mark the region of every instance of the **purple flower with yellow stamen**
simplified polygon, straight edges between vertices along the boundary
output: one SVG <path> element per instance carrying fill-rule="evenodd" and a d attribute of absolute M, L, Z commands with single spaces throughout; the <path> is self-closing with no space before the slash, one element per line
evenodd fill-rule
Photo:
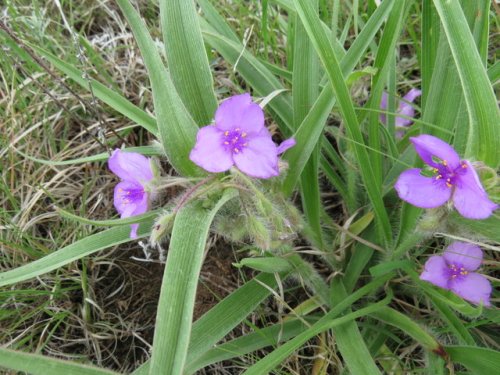
<path fill-rule="evenodd" d="M 478 175 L 469 161 L 460 159 L 455 150 L 448 144 L 440 139 L 430 135 L 422 135 L 409 138 L 418 154 L 423 161 L 432 168 L 431 172 L 432 176 L 423 175 L 421 169 L 410 169 L 402 173 L 395 184 L 395 188 L 400 198 L 415 206 L 423 208 L 435 208 L 441 206 L 451 199 L 458 212 L 467 219 L 484 219 L 489 217 L 499 206 L 490 200 L 479 179 Z"/>
<path fill-rule="evenodd" d="M 413 121 L 412 119 L 415 115 L 415 111 L 413 106 L 408 103 L 412 103 L 422 94 L 421 90 L 413 88 L 402 98 L 404 100 L 399 100 L 398 108 L 396 112 L 407 117 L 396 116 L 395 123 L 396 128 L 402 128 L 411 125 Z M 383 110 L 387 110 L 388 104 L 388 94 L 384 92 L 381 99 L 380 108 Z M 386 114 L 382 113 L 380 116 L 380 121 L 384 124 L 386 124 Z"/>
<path fill-rule="evenodd" d="M 118 176 L 122 181 L 115 186 L 114 193 L 114 206 L 122 218 L 131 217 L 145 213 L 149 209 L 150 193 L 147 187 L 148 183 L 155 177 L 151 166 L 150 159 L 140 154 L 132 152 L 124 152 L 119 149 L 115 149 L 108 161 L 108 165 L 112 172 Z M 132 224 L 130 238 L 136 238 L 137 234 L 138 224 Z"/>
<path fill-rule="evenodd" d="M 272 141 L 271 135 L 264 125 L 264 113 L 260 106 L 252 102 L 250 94 L 233 96 L 222 102 L 215 114 L 215 124 L 203 127 L 198 131 L 196 143 L 189 156 L 193 162 L 207 171 L 215 173 L 227 171 L 234 165 L 244 173 L 252 177 L 267 179 L 279 175 L 278 162 L 278 155 L 284 152 L 295 144 L 295 140 L 291 138 L 285 141 L 278 146 Z"/>
<path fill-rule="evenodd" d="M 482 303 L 486 306 L 490 306 L 490 297 L 492 290 L 492 286 L 486 277 L 475 272 L 481 265 L 483 254 L 480 248 L 475 245 L 463 242 L 453 242 L 445 251 L 442 256 L 433 256 L 428 259 L 420 276 L 420 279 L 427 281 L 437 286 L 451 291 L 466 300 L 476 304 Z"/>

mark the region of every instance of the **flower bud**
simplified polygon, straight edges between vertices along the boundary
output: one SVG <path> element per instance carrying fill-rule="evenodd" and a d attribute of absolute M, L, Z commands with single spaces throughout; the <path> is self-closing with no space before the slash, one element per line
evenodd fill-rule
<path fill-rule="evenodd" d="M 164 238 L 170 234 L 173 226 L 173 221 L 175 214 L 171 213 L 165 213 L 157 218 L 153 226 L 150 238 L 151 245 L 155 247 L 159 245 Z"/>

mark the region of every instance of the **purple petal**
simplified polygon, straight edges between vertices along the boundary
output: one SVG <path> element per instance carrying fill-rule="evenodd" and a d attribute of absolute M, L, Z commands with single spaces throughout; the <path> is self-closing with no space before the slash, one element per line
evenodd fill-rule
<path fill-rule="evenodd" d="M 137 231 L 139 227 L 139 224 L 131 224 L 130 227 L 131 227 L 130 238 L 134 239 L 137 238 Z"/>
<path fill-rule="evenodd" d="M 277 154 L 279 155 L 283 153 L 290 148 L 294 146 L 295 146 L 296 142 L 294 138 L 289 138 L 281 143 L 277 148 Z"/>
<path fill-rule="evenodd" d="M 264 126 L 264 113 L 260 106 L 252 102 L 251 95 L 247 93 L 245 94 L 233 96 L 223 101 L 218 108 L 215 114 L 215 125 L 218 129 L 225 130 L 232 130 L 238 128 L 249 134 L 254 134 L 259 132 Z"/>
<path fill-rule="evenodd" d="M 414 144 L 416 151 L 425 163 L 434 167 L 437 167 L 441 165 L 433 161 L 432 156 L 436 157 L 441 160 L 446 161 L 448 166 L 452 170 L 456 169 L 460 164 L 460 160 L 459 156 L 453 148 L 452 146 L 438 138 L 430 135 L 423 134 L 417 137 L 410 137 L 410 141 Z"/>
<path fill-rule="evenodd" d="M 410 203 L 415 206 L 423 208 L 433 208 L 441 206 L 451 198 L 451 191 L 442 180 L 435 180 L 434 178 L 422 176 L 420 173 L 420 169 L 409 169 L 400 175 L 395 185 L 395 188 L 398 194 L 401 199 Z"/>
<path fill-rule="evenodd" d="M 244 148 L 241 152 L 233 154 L 233 158 L 237 167 L 244 173 L 253 177 L 266 179 L 279 175 L 277 150 L 276 146 L 269 136 L 262 136 L 249 139 L 248 146 Z"/>
<path fill-rule="evenodd" d="M 115 207 L 120 214 L 121 219 L 146 213 L 149 207 L 149 196 L 147 192 L 144 192 L 144 188 L 140 185 L 136 183 L 128 181 L 123 181 L 116 185 L 114 192 L 114 203 Z M 132 224 L 130 238 L 137 238 L 137 232 L 138 224 Z"/>
<path fill-rule="evenodd" d="M 410 102 L 410 103 L 414 102 L 414 100 L 422 94 L 421 90 L 414 88 L 412 88 L 403 98 L 406 102 Z"/>
<path fill-rule="evenodd" d="M 382 110 L 386 110 L 388 105 L 388 95 L 385 91 L 384 93 L 383 91 L 380 105 L 380 109 Z M 386 124 L 386 115 L 385 113 L 381 113 L 380 115 L 380 119 L 381 123 Z"/>
<path fill-rule="evenodd" d="M 456 241 L 449 245 L 445 251 L 443 256 L 449 266 L 453 264 L 464 268 L 468 271 L 473 271 L 477 270 L 480 266 L 483 258 L 483 253 L 479 246 L 472 244 L 464 242 L 460 242 Z"/>
<path fill-rule="evenodd" d="M 490 301 L 490 297 L 492 290 L 491 284 L 487 278 L 477 273 L 473 272 L 462 278 L 457 278 L 450 281 L 450 289 L 455 293 L 464 299 L 473 303 L 478 304 L 482 303 L 486 306 L 491 306 Z"/>
<path fill-rule="evenodd" d="M 457 181 L 453 197 L 453 201 L 456 208 L 459 213 L 466 218 L 471 219 L 484 219 L 489 217 L 499 206 L 490 200 L 486 192 L 482 186 L 478 176 L 472 165 L 468 161 L 464 161 L 466 168 L 462 169 L 460 174 L 456 177 Z"/>
<path fill-rule="evenodd" d="M 431 256 L 427 261 L 424 266 L 424 271 L 420 274 L 420 279 L 431 283 L 442 288 L 448 289 L 448 268 L 446 263 L 443 257 L 439 256 Z"/>
<path fill-rule="evenodd" d="M 141 202 L 145 194 L 144 189 L 141 185 L 136 182 L 126 181 L 122 181 L 115 186 L 114 193 L 114 205 L 116 209 L 120 214 L 122 218 L 126 217 L 130 217 L 136 208 L 137 203 Z"/>
<path fill-rule="evenodd" d="M 223 132 L 214 126 L 205 126 L 200 129 L 197 134 L 197 140 L 193 149 L 191 150 L 189 158 L 196 164 L 209 172 L 216 173 L 229 170 L 234 163 L 230 152 L 223 146 Z"/>
<path fill-rule="evenodd" d="M 403 97 L 404 101 L 400 101 L 398 109 L 398 113 L 405 116 L 412 118 L 415 116 L 415 111 L 413 106 L 409 104 L 413 102 L 417 97 L 421 95 L 421 91 L 417 89 L 412 89 Z M 396 117 L 396 126 L 401 127 L 407 126 L 411 125 L 413 121 L 409 119 L 401 117 Z"/>
<path fill-rule="evenodd" d="M 115 149 L 108 161 L 108 165 L 111 171 L 123 180 L 126 181 L 135 181 L 142 184 L 148 182 L 153 178 L 153 174 L 150 162 L 150 159 L 138 153 L 132 152 L 124 152 L 119 149 Z"/>

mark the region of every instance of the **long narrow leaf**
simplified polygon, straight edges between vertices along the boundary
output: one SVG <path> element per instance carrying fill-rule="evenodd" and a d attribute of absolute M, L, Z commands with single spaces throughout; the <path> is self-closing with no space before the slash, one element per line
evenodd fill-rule
<path fill-rule="evenodd" d="M 458 0 L 433 0 L 444 28 L 456 65 L 464 93 L 470 120 L 469 140 L 466 155 L 476 157 L 493 167 L 500 165 L 500 115 L 493 90 L 490 84 L 486 71 L 463 12 Z"/>
<path fill-rule="evenodd" d="M 229 200 L 237 195 L 236 191 L 228 190 L 211 210 L 204 209 L 201 201 L 194 201 L 189 203 L 178 212 L 175 219 L 162 284 L 156 319 L 153 349 L 149 371 L 149 375 L 171 375 L 182 374 L 186 360 L 192 323 L 193 312 L 197 285 L 210 225 L 217 211 Z"/>
<path fill-rule="evenodd" d="M 284 193 L 288 195 L 293 191 L 308 160 L 323 131 L 326 120 L 330 113 L 335 103 L 335 97 L 331 86 L 329 83 L 323 90 L 299 128 L 296 134 L 297 145 L 286 154 L 286 158 L 293 167 L 288 173 L 283 184 Z M 352 71 L 376 34 L 385 19 L 391 10 L 394 3 L 391 1 L 384 1 L 377 9 L 370 18 L 361 32 L 343 58 L 342 56 L 341 65 L 342 72 L 346 78 Z"/>
<path fill-rule="evenodd" d="M 381 189 L 373 172 L 370 161 L 351 98 L 343 77 L 342 71 L 328 37 L 325 31 L 322 27 L 318 16 L 314 11 L 311 4 L 305 0 L 294 0 L 297 11 L 312 42 L 326 70 L 339 105 L 339 109 L 344 119 L 349 137 L 353 142 L 353 148 L 355 152 L 357 161 L 361 171 L 361 177 L 364 183 L 368 195 L 372 204 L 380 231 L 381 238 L 384 242 L 389 243 L 391 239 L 391 227 L 386 209 L 382 200 Z"/>
<path fill-rule="evenodd" d="M 185 106 L 198 125 L 202 126 L 211 123 L 217 104 L 213 86 L 213 81 L 201 33 L 197 14 L 193 0 L 160 0 L 159 5 L 162 30 L 169 70 L 174 84 Z"/>
<path fill-rule="evenodd" d="M 1 273 L 0 274 L 0 286 L 8 285 L 19 282 L 50 272 L 71 262 L 89 255 L 103 249 L 131 241 L 130 236 L 130 227 L 127 225 L 106 230 L 84 238 L 50 254 L 40 259 L 17 268 Z M 147 237 L 150 233 L 153 220 L 149 219 L 139 228 L 138 234 L 138 238 Z"/>
<path fill-rule="evenodd" d="M 102 369 L 96 367 L 58 359 L 40 355 L 16 351 L 3 348 L 0 348 L 0 367 L 7 368 L 13 370 L 27 372 L 32 375 L 69 375 L 116 375 L 119 373 L 108 370 Z"/>
<path fill-rule="evenodd" d="M 265 274 L 260 274 L 242 286 L 225 298 L 196 321 L 193 326 L 188 352 L 187 367 L 191 368 L 193 362 L 198 362 L 198 357 L 200 358 L 235 327 L 245 319 L 262 301 L 268 297 L 271 292 L 277 285 L 277 281 L 275 275 Z M 150 360 L 134 371 L 133 375 L 146 375 L 149 370 Z M 222 315 L 225 319 L 220 319 Z"/>
<path fill-rule="evenodd" d="M 170 163 L 181 174 L 187 176 L 200 175 L 200 170 L 189 159 L 189 154 L 194 145 L 198 127 L 186 109 L 176 90 L 168 72 L 163 63 L 155 44 L 148 31 L 144 22 L 128 0 L 116 0 L 128 21 L 142 54 L 149 76 L 152 88 L 154 104 L 160 138 Z"/>

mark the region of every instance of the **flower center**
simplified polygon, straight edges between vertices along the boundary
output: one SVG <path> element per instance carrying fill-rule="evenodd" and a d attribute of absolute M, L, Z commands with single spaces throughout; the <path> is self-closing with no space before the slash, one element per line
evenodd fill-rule
<path fill-rule="evenodd" d="M 461 279 L 467 275 L 468 275 L 468 272 L 462 265 L 458 264 L 451 264 L 450 266 L 449 264 L 448 274 L 448 278 L 453 280 L 460 279 Z"/>
<path fill-rule="evenodd" d="M 222 139 L 223 145 L 225 149 L 232 152 L 237 153 L 241 152 L 248 144 L 246 137 L 248 133 L 242 132 L 240 128 L 235 128 L 235 129 L 224 131 Z"/>
<path fill-rule="evenodd" d="M 145 193 L 144 188 L 140 187 L 142 188 L 135 188 L 123 190 L 124 189 L 119 189 L 119 192 L 123 194 L 121 194 L 122 205 L 126 205 L 130 203 L 134 204 L 139 202 L 142 200 Z"/>
<path fill-rule="evenodd" d="M 456 185 L 459 176 L 463 174 L 468 167 L 465 162 L 461 162 L 459 166 L 453 170 L 449 166 L 446 160 L 442 160 L 437 167 L 433 168 L 433 171 L 435 175 L 434 179 L 437 181 L 444 182 L 447 188 L 451 188 Z"/>

